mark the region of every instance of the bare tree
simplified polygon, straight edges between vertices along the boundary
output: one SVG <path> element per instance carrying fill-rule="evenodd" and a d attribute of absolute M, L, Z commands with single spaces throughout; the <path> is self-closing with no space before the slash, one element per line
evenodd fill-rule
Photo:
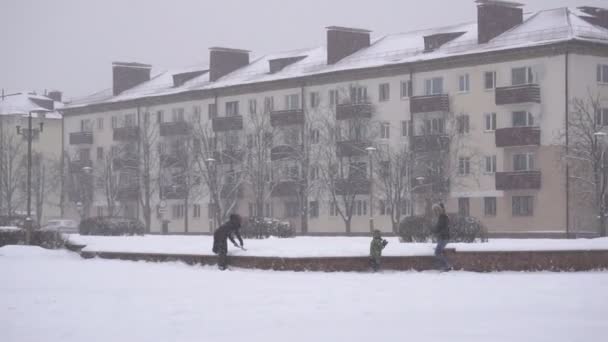
<path fill-rule="evenodd" d="M 38 224 L 42 222 L 43 211 L 46 204 L 52 204 L 53 197 L 48 195 L 56 194 L 60 187 L 60 181 L 61 173 L 56 161 L 45 157 L 41 152 L 35 152 L 32 157 L 32 183 L 31 187 Z M 28 190 L 24 189 L 24 193 Z"/>
<path fill-rule="evenodd" d="M 93 176 L 95 180 L 95 184 L 103 195 L 106 203 L 107 211 L 107 216 L 114 216 L 119 214 L 120 208 L 117 204 L 119 200 L 119 195 L 121 188 L 119 175 L 119 171 L 115 169 L 114 159 L 118 154 L 116 150 L 111 153 L 107 154 L 103 160 L 101 166 L 97 168 Z"/>
<path fill-rule="evenodd" d="M 571 183 L 570 187 L 577 190 L 572 196 L 581 204 L 588 208 L 592 208 L 597 218 L 597 229 L 600 236 L 606 236 L 606 220 L 608 180 L 608 156 L 606 155 L 605 126 L 608 122 L 608 114 L 602 112 L 600 95 L 589 93 L 586 98 L 574 98 L 571 102 L 571 109 L 567 120 L 568 131 L 563 133 L 558 137 L 562 150 L 561 156 L 562 164 L 568 166 L 568 176 Z"/>
<path fill-rule="evenodd" d="M 158 126 L 154 124 L 148 111 L 144 111 L 143 116 L 140 120 L 139 130 L 137 134 L 139 150 L 137 155 L 138 167 L 139 191 L 140 196 L 138 196 L 147 233 L 151 232 L 151 224 L 153 212 L 152 204 L 155 196 L 158 192 L 158 183 L 160 164 L 160 158 L 157 153 L 159 151 L 156 149 L 158 138 Z"/>
<path fill-rule="evenodd" d="M 256 216 L 264 216 L 264 205 L 269 198 L 272 191 L 273 185 L 271 178 L 271 167 L 270 167 L 273 138 L 276 132 L 271 124 L 271 118 L 269 113 L 264 113 L 257 110 L 249 115 L 249 124 L 246 128 L 247 134 L 247 147 L 245 155 L 246 163 L 243 167 L 243 175 L 250 186 L 254 199 L 254 212 Z"/>
<path fill-rule="evenodd" d="M 25 173 L 25 164 L 23 163 L 24 149 L 24 143 L 23 138 L 16 133 L 14 126 L 2 119 L 0 122 L 0 201 L 4 209 L 4 212 L 9 216 L 13 215 L 15 211 L 23 202 L 23 196 L 20 195 L 19 189 Z"/>

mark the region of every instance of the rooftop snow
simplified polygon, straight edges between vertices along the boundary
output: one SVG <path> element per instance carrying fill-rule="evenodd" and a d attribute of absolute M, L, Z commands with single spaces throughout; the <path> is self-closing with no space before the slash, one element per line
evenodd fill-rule
<path fill-rule="evenodd" d="M 46 108 L 42 107 L 34 102 L 33 99 L 44 100 L 48 101 L 52 99 L 47 97 L 26 92 L 22 92 L 14 95 L 5 96 L 3 100 L 0 98 L 0 115 L 27 115 L 31 112 L 44 112 L 47 119 L 61 119 L 61 114 L 56 110 L 63 108 L 64 104 L 60 102 L 54 101 L 54 110 L 50 111 Z M 37 113 L 34 113 L 33 117 L 37 117 Z"/>

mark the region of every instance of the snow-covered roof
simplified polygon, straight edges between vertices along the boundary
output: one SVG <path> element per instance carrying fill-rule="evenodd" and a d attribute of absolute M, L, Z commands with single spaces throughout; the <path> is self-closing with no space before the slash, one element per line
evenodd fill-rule
<path fill-rule="evenodd" d="M 594 25 L 581 18 L 590 16 L 578 9 L 557 8 L 524 15 L 523 23 L 507 31 L 484 44 L 478 44 L 477 22 L 466 23 L 437 28 L 388 35 L 372 41 L 371 45 L 331 65 L 327 65 L 327 51 L 325 46 L 303 49 L 271 54 L 255 59 L 249 64 L 230 73 L 213 82 L 209 82 L 209 73 L 202 74 L 175 87 L 173 83 L 173 75 L 183 73 L 185 70 L 166 71 L 162 72 L 146 82 L 114 96 L 111 88 L 74 101 L 65 107 L 69 109 L 104 103 L 114 103 L 150 97 L 221 88 L 263 82 L 282 80 L 337 72 L 426 61 L 449 57 L 467 55 L 518 48 L 538 46 L 573 40 L 586 41 L 608 44 L 608 29 Z M 437 34 L 463 32 L 465 33 L 434 50 L 425 52 L 424 37 Z M 306 56 L 274 73 L 270 73 L 269 60 Z M 206 70 L 207 66 L 198 69 Z"/>
<path fill-rule="evenodd" d="M 55 101 L 45 96 L 37 95 L 33 93 L 25 92 L 21 92 L 16 94 L 12 94 L 4 97 L 4 99 L 0 98 L 0 115 L 28 115 L 32 111 L 35 118 L 40 112 L 44 114 L 45 118 L 50 119 L 61 119 L 62 115 L 57 111 L 65 107 L 62 102 Z"/>

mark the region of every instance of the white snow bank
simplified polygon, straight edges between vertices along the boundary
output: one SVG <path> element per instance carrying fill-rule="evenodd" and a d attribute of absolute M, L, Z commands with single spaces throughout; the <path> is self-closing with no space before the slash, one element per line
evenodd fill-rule
<path fill-rule="evenodd" d="M 21 228 L 13 226 L 0 226 L 0 231 L 16 231 L 21 230 Z"/>
<path fill-rule="evenodd" d="M 368 256 L 371 239 L 366 237 L 298 237 L 287 239 L 271 238 L 263 240 L 245 239 L 246 252 L 235 248 L 229 243 L 229 250 L 232 255 L 298 257 Z M 75 243 L 86 245 L 85 251 L 127 252 L 140 253 L 183 254 L 211 254 L 212 236 L 160 236 L 156 235 L 109 237 L 70 235 L 70 240 Z M 447 248 L 454 248 L 458 251 L 488 251 L 563 250 L 608 250 L 608 238 L 563 240 L 541 239 L 494 239 L 487 243 L 477 243 L 471 244 L 457 243 L 449 244 Z M 384 256 L 399 256 L 432 255 L 434 250 L 434 243 L 400 243 L 397 237 L 389 237 L 389 243 L 383 252 Z"/>
<path fill-rule="evenodd" d="M 79 257 L 74 254 L 64 250 L 53 250 L 45 249 L 41 247 L 37 246 L 19 245 L 9 245 L 0 247 L 0 258 L 16 259 L 31 258 L 41 258 L 73 257 Z"/>

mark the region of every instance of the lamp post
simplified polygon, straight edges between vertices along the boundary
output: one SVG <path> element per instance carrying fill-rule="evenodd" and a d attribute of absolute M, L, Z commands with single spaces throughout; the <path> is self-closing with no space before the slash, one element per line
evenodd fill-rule
<path fill-rule="evenodd" d="M 81 219 L 83 219 L 86 212 L 88 215 L 90 208 L 91 204 L 90 203 L 92 199 L 92 186 L 93 188 L 92 180 L 92 176 L 93 168 L 89 166 L 82 167 L 84 188 L 82 192 L 83 200 L 84 203 L 78 202 L 80 203 Z"/>
<path fill-rule="evenodd" d="M 36 113 L 47 112 L 42 110 L 36 111 L 29 111 L 28 116 L 28 126 L 27 130 L 22 130 L 20 125 L 16 127 L 18 135 L 22 135 L 26 138 L 28 143 L 27 174 L 27 216 L 25 220 L 26 228 L 26 244 L 30 245 L 31 241 L 31 235 L 33 220 L 31 216 L 31 179 L 32 157 L 32 141 L 33 137 L 32 120 L 32 113 Z M 40 128 L 38 134 L 43 131 L 43 122 L 40 122 Z"/>
<path fill-rule="evenodd" d="M 374 232 L 374 221 L 373 198 L 373 154 L 377 149 L 371 146 L 364 149 L 368 152 L 370 169 L 369 180 L 369 226 L 370 232 Z"/>
<path fill-rule="evenodd" d="M 596 178 L 599 173 L 599 175 L 601 184 L 595 184 L 600 189 L 602 189 L 602 193 L 600 194 L 600 198 L 598 198 L 600 209 L 600 213 L 598 217 L 600 229 L 599 233 L 601 237 L 605 235 L 605 200 L 603 191 L 606 185 L 606 176 L 607 178 L 605 159 L 605 150 L 599 146 L 598 138 L 605 138 L 608 134 L 602 131 L 594 132 L 594 144 L 596 149 L 599 148 L 601 149 L 600 159 L 599 163 L 596 164 L 599 169 L 600 170 L 596 170 Z"/>
<path fill-rule="evenodd" d="M 209 217 L 209 226 L 210 232 L 214 232 L 214 224 L 213 219 L 217 214 L 216 212 L 217 208 L 215 192 L 215 182 L 216 178 L 215 169 L 214 170 L 216 160 L 213 158 L 208 158 L 205 160 L 208 164 L 207 168 L 210 172 L 209 176 L 210 194 L 212 201 L 211 200 L 212 208 L 212 213 Z"/>

